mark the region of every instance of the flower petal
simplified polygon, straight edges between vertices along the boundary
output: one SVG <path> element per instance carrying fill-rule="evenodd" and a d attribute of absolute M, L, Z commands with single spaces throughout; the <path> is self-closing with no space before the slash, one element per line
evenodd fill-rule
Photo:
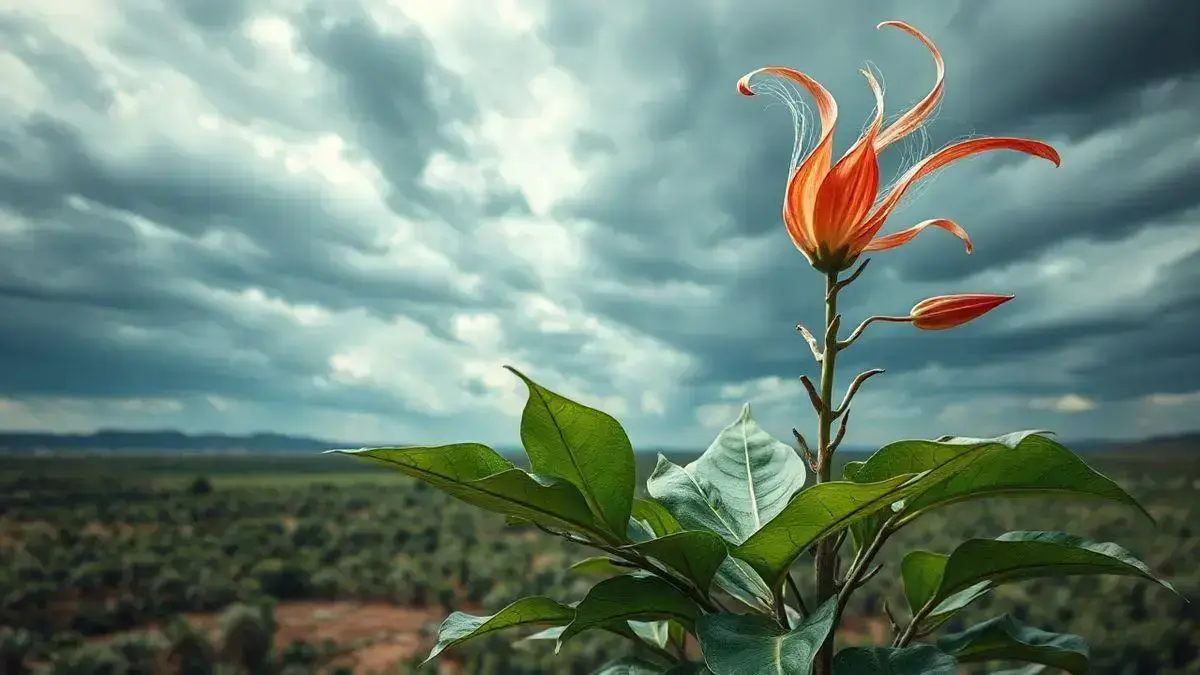
<path fill-rule="evenodd" d="M 820 247 L 824 246 L 830 251 L 837 251 L 845 245 L 875 201 L 879 187 L 879 166 L 873 143 L 883 121 L 883 91 L 871 72 L 863 70 L 876 99 L 875 117 L 865 133 L 828 172 L 818 189 L 814 206 L 812 221 L 815 243 Z"/>
<path fill-rule="evenodd" d="M 924 158 L 904 173 L 889 193 L 863 223 L 855 235 L 856 243 L 868 242 L 873 239 L 890 214 L 895 209 L 904 193 L 913 183 L 946 165 L 969 156 L 993 150 L 1010 149 L 1046 159 L 1059 166 L 1061 162 L 1060 156 L 1053 147 L 1045 143 L 1028 139 L 1004 137 L 985 137 L 952 144 Z"/>
<path fill-rule="evenodd" d="M 941 53 L 933 42 L 920 31 L 901 21 L 888 21 L 878 24 L 877 29 L 889 26 L 899 28 L 920 40 L 931 51 L 936 67 L 936 76 L 935 83 L 930 93 L 881 132 L 875 142 L 875 150 L 879 151 L 896 141 L 916 131 L 935 110 L 940 103 L 944 90 L 945 65 Z"/>
<path fill-rule="evenodd" d="M 812 222 L 812 216 L 818 190 L 830 168 L 833 136 L 837 117 L 837 104 L 832 95 L 818 82 L 806 74 L 790 68 L 775 66 L 758 69 L 742 77 L 737 86 L 739 93 L 749 96 L 756 95 L 750 84 L 751 79 L 761 74 L 771 75 L 788 80 L 804 88 L 815 100 L 822 128 L 821 135 L 813 151 L 799 163 L 789 178 L 784 205 L 784 221 L 793 242 L 807 254 L 815 250 Z"/>
<path fill-rule="evenodd" d="M 917 303 L 909 313 L 915 327 L 925 330 L 944 330 L 962 325 L 1013 299 L 1013 295 L 975 294 L 959 294 L 929 298 Z"/>
<path fill-rule="evenodd" d="M 946 230 L 963 241 L 966 246 L 966 251 L 969 255 L 973 250 L 973 245 L 966 231 L 956 223 L 947 219 L 930 219 L 919 223 L 901 231 L 872 239 L 862 250 L 866 252 L 886 250 L 898 247 L 907 243 L 917 236 L 921 231 L 928 227 L 936 227 Z"/>

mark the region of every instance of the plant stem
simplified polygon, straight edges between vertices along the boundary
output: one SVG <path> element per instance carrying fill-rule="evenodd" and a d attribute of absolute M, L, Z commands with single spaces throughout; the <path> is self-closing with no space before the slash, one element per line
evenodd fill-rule
<path fill-rule="evenodd" d="M 845 584 L 839 593 L 838 604 L 838 615 L 839 619 L 853 593 L 857 588 L 873 560 L 892 531 L 891 526 L 898 519 L 894 516 L 883 524 L 872 541 L 863 549 L 856 556 L 848 573 Z"/>
<path fill-rule="evenodd" d="M 818 415 L 818 483 L 829 482 L 832 468 L 831 463 L 832 426 L 834 421 L 833 396 L 835 367 L 839 344 L 836 333 L 838 320 L 837 307 L 837 296 L 840 289 L 837 272 L 826 273 L 825 295 L 825 327 L 821 366 Z M 836 551 L 833 547 L 833 536 L 817 542 L 814 557 L 818 605 L 835 595 Z M 819 649 L 814 664 L 814 675 L 832 675 L 833 635 L 831 634 Z"/>
<path fill-rule="evenodd" d="M 893 646 L 899 648 L 906 647 L 917 635 L 920 623 L 934 608 L 936 596 L 934 596 L 914 614 L 910 622 L 902 634 L 894 640 Z"/>
<path fill-rule="evenodd" d="M 810 613 L 804 601 L 797 583 L 790 572 L 787 576 L 787 581 L 789 589 L 795 598 L 797 603 L 797 607 L 800 612 L 802 617 L 807 618 Z"/>
<path fill-rule="evenodd" d="M 573 543 L 597 549 L 619 558 L 640 568 L 650 572 L 667 582 L 696 602 L 701 608 L 710 613 L 717 613 L 721 611 L 719 607 L 706 597 L 704 593 L 688 580 L 677 575 L 669 569 L 655 564 L 643 555 L 637 552 L 596 542 L 578 537 L 570 533 L 552 530 L 538 523 L 533 524 L 545 533 L 563 538 Z"/>

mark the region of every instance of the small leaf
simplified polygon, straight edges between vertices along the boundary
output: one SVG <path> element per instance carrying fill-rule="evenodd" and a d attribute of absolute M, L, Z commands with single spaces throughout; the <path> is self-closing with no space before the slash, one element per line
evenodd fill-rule
<path fill-rule="evenodd" d="M 575 607 L 575 616 L 558 640 L 560 645 L 578 633 L 618 621 L 639 620 L 676 619 L 689 628 L 702 612 L 692 600 L 674 587 L 657 577 L 649 574 L 629 574 L 602 581 L 592 588 L 582 601 Z"/>
<path fill-rule="evenodd" d="M 664 671 L 661 667 L 643 660 L 634 658 L 624 658 L 619 660 L 611 662 L 601 667 L 594 675 L 663 675 Z"/>
<path fill-rule="evenodd" d="M 956 662 L 954 658 L 929 645 L 914 645 L 902 649 L 879 647 L 854 647 L 843 649 L 835 655 L 833 665 L 833 675 L 956 675 Z"/>
<path fill-rule="evenodd" d="M 697 621 L 697 634 L 708 668 L 716 675 L 809 675 L 816 653 L 829 634 L 836 617 L 837 603 L 834 597 L 821 605 L 794 630 L 785 631 L 766 616 L 755 614 L 707 614 Z"/>
<path fill-rule="evenodd" d="M 1076 635 L 1051 633 L 1024 624 L 1006 614 L 973 626 L 963 632 L 944 636 L 937 641 L 938 649 L 955 657 L 959 663 L 993 661 L 1017 661 L 1045 665 L 1063 670 L 1074 675 L 1085 675 L 1089 670 L 1089 649 L 1084 639 Z"/>
<path fill-rule="evenodd" d="M 769 614 L 773 614 L 774 598 L 771 590 L 756 572 L 744 561 L 734 557 L 727 557 L 718 568 L 715 578 L 717 587 L 744 604 Z"/>
<path fill-rule="evenodd" d="M 566 481 L 530 474 L 518 468 L 486 445 L 465 443 L 433 447 L 388 447 L 329 451 L 361 458 L 385 465 L 426 482 L 470 504 L 515 518 L 537 522 L 585 533 L 596 532 L 597 525 L 584 499 L 576 487 Z"/>
<path fill-rule="evenodd" d="M 909 552 L 901 566 L 910 605 L 914 613 L 931 601 L 936 604 L 930 618 L 933 624 L 939 623 L 963 605 L 1000 584 L 1017 582 L 1039 577 L 1063 575 L 1104 575 L 1135 576 L 1157 583 L 1174 592 L 1172 585 L 1154 576 L 1146 565 L 1117 544 L 1094 542 L 1061 532 L 1033 532 L 1020 531 L 1006 533 L 995 539 L 970 539 L 962 543 L 947 557 L 920 551 Z M 936 585 L 929 583 L 939 565 L 942 571 Z"/>
<path fill-rule="evenodd" d="M 680 573 L 693 582 L 700 591 L 707 594 L 714 575 L 727 557 L 727 549 L 723 539 L 710 531 L 680 531 L 679 532 L 625 547 L 651 557 Z"/>
<path fill-rule="evenodd" d="M 817 540 L 845 528 L 855 521 L 887 507 L 923 486 L 922 476 L 902 475 L 877 483 L 828 482 L 816 485 L 800 493 L 773 519 L 741 545 L 731 550 L 731 554 L 748 562 L 770 588 L 779 588 L 795 559 Z"/>
<path fill-rule="evenodd" d="M 447 648 L 498 630 L 526 625 L 543 624 L 564 625 L 571 621 L 575 614 L 574 610 L 550 598 L 538 596 L 519 599 L 491 616 L 475 616 L 456 611 L 449 615 L 438 628 L 438 640 L 425 661 L 431 660 Z"/>
<path fill-rule="evenodd" d="M 632 446 L 622 426 L 609 415 L 561 396 L 537 384 L 516 369 L 509 367 L 529 388 L 529 396 L 521 419 L 521 439 L 529 458 L 532 471 L 562 478 L 577 487 L 600 524 L 604 524 L 610 533 L 623 537 L 629 520 L 635 486 L 635 468 Z"/>
<path fill-rule="evenodd" d="M 946 564 L 950 555 L 920 550 L 914 550 L 905 555 L 901 563 L 901 576 L 906 597 L 914 614 L 928 599 L 936 594 L 943 577 Z"/>
<path fill-rule="evenodd" d="M 678 532 L 683 529 L 679 523 L 664 506 L 655 501 L 647 499 L 635 499 L 632 507 L 631 518 L 638 520 L 646 524 L 657 538 Z"/>
<path fill-rule="evenodd" d="M 662 648 L 666 645 L 669 638 L 669 633 L 670 621 L 659 621 L 649 622 L 632 620 L 627 622 L 629 627 L 634 634 L 649 644 Z"/>
<path fill-rule="evenodd" d="M 856 482 L 874 482 L 902 474 L 934 470 L 944 474 L 944 480 L 908 500 L 906 510 L 914 515 L 954 503 L 978 498 L 1043 496 L 1093 498 L 1105 499 L 1131 506 L 1153 520 L 1140 504 L 1116 483 L 1093 469 L 1067 448 L 1037 431 L 1021 431 L 990 439 L 947 437 L 937 440 L 903 440 L 886 445 L 864 462 L 851 462 L 842 470 L 845 477 Z M 854 533 L 856 542 L 871 536 L 879 521 L 873 523 L 861 522 Z"/>
<path fill-rule="evenodd" d="M 579 561 L 569 566 L 572 571 L 580 574 L 605 578 L 630 573 L 631 567 L 617 564 L 613 559 L 603 556 L 593 556 Z"/>

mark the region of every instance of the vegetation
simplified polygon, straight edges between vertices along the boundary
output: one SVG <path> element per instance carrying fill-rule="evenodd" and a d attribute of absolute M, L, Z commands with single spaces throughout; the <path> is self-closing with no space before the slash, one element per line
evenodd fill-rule
<path fill-rule="evenodd" d="M 279 673 L 389 672 L 414 672 L 434 644 L 434 627 L 450 609 L 498 608 L 529 594 L 564 599 L 583 597 L 594 578 L 564 567 L 592 555 L 529 527 L 506 527 L 501 516 L 471 509 L 419 483 L 328 457 L 177 456 L 0 458 L 0 673 L 54 672 L 66 675 L 136 671 L 137 663 L 165 665 L 180 673 L 233 672 L 234 663 L 247 663 L 245 646 L 233 651 L 232 617 L 261 616 L 264 609 L 278 620 L 256 622 L 260 636 L 241 643 L 271 646 L 264 670 Z M 986 501 L 934 514 L 899 533 L 877 557 L 887 571 L 897 570 L 904 549 L 948 550 L 963 536 L 988 537 L 1018 527 L 1043 528 L 1069 520 L 1072 531 L 1096 540 L 1122 540 L 1177 586 L 1191 604 L 1162 589 L 1108 577 L 1047 578 L 1002 587 L 968 607 L 945 628 L 953 632 L 998 614 L 1010 613 L 1029 625 L 1058 628 L 1088 640 L 1093 673 L 1188 673 L 1200 670 L 1197 628 L 1200 580 L 1193 561 L 1200 557 L 1200 469 L 1182 453 L 1165 460 L 1129 452 L 1125 458 L 1096 460 L 1097 465 L 1145 504 L 1158 523 L 1151 527 L 1121 506 L 1087 502 Z M 557 658 L 549 641 L 513 642 L 496 636 L 454 647 L 419 672 L 504 673 L 590 673 L 603 664 L 636 652 L 627 639 L 595 633 L 567 642 Z M 906 607 L 902 584 L 881 572 L 851 599 L 844 624 L 845 645 L 880 636 L 889 630 L 882 606 Z M 656 458 L 639 454 L 638 473 L 648 478 Z M 197 477 L 207 477 L 212 493 L 194 494 Z M 814 592 L 809 578 L 798 578 L 804 593 Z"/>

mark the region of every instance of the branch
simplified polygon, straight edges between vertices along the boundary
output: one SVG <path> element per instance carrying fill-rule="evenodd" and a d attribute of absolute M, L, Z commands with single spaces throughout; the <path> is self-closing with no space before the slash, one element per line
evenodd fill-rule
<path fill-rule="evenodd" d="M 793 428 L 792 432 L 809 467 L 814 472 L 818 471 L 818 460 L 816 456 L 809 447 L 804 437 L 798 429 Z"/>
<path fill-rule="evenodd" d="M 816 362 L 821 364 L 823 357 L 820 348 L 814 335 L 806 328 L 802 325 L 797 324 L 796 329 L 802 336 L 808 344 Z"/>
<path fill-rule="evenodd" d="M 834 439 L 830 445 L 830 453 L 833 453 L 839 446 L 845 436 L 847 424 L 850 416 L 848 407 L 840 419 L 839 426 Z"/>
<path fill-rule="evenodd" d="M 819 415 L 825 411 L 825 405 L 811 380 L 805 375 L 800 378 L 808 393 L 812 405 Z"/>
<path fill-rule="evenodd" d="M 901 631 L 900 627 L 891 610 L 888 600 L 885 598 L 883 601 L 883 610 L 889 621 L 889 623 L 893 636 L 894 641 L 899 635 Z"/>
<path fill-rule="evenodd" d="M 856 280 L 863 272 L 870 261 L 870 259 L 864 259 L 849 277 L 843 280 L 836 282 L 833 291 L 835 294 Z"/>
<path fill-rule="evenodd" d="M 839 593 L 838 600 L 838 617 L 846 607 L 853 592 L 864 584 L 880 570 L 881 565 L 869 573 L 865 573 L 866 568 L 870 565 L 886 540 L 893 532 L 892 528 L 898 516 L 893 516 L 883 523 L 870 544 L 860 550 L 856 556 L 851 569 L 847 575 L 846 581 Z"/>
<path fill-rule="evenodd" d="M 865 381 L 874 376 L 885 372 L 884 369 L 875 368 L 861 373 L 856 376 L 851 383 L 840 405 L 832 411 L 835 419 L 847 411 L 851 401 L 856 392 Z"/>
<path fill-rule="evenodd" d="M 846 340 L 840 341 L 836 344 L 839 350 L 847 348 L 857 340 L 871 323 L 878 321 L 885 322 L 908 323 L 912 321 L 912 317 L 886 316 L 871 316 L 865 320 L 848 336 Z"/>
<path fill-rule="evenodd" d="M 799 588 L 793 576 L 789 573 L 787 576 L 787 582 L 790 590 L 796 599 L 799 610 L 803 618 L 807 618 L 810 613 L 804 601 Z M 788 626 L 789 630 L 792 627 Z"/>
<path fill-rule="evenodd" d="M 546 533 L 563 538 L 568 541 L 600 550 L 622 559 L 656 575 L 692 599 L 701 607 L 709 612 L 714 613 L 718 612 L 720 608 L 716 605 L 699 589 L 689 580 L 677 575 L 669 569 L 655 564 L 640 553 L 619 547 L 602 544 L 578 537 L 568 532 L 556 531 L 535 522 L 536 527 Z"/>

